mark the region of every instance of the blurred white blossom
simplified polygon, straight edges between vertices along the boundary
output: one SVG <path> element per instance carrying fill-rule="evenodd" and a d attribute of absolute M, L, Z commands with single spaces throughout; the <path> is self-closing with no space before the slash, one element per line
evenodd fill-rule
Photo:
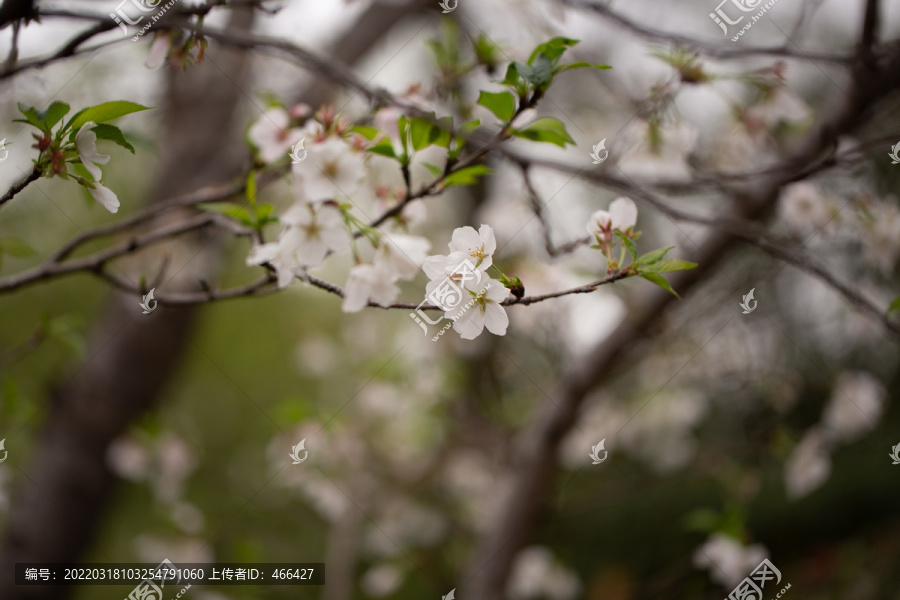
<path fill-rule="evenodd" d="M 745 546 L 732 537 L 721 533 L 715 533 L 694 553 L 693 562 L 696 567 L 702 569 L 709 569 L 711 579 L 727 588 L 731 588 L 743 579 L 765 559 L 768 555 L 765 547 L 759 544 Z"/>
<path fill-rule="evenodd" d="M 523 549 L 516 557 L 511 572 L 507 589 L 510 597 L 516 600 L 525 600 L 547 598 L 554 600 L 570 600 L 580 593 L 581 587 L 579 579 L 571 570 L 565 568 L 555 560 L 549 549 L 537 545 Z"/>
<path fill-rule="evenodd" d="M 842 372 L 836 381 L 830 401 L 823 414 L 822 426 L 833 441 L 840 442 L 852 442 L 875 427 L 882 414 L 886 390 L 882 383 L 869 373 L 860 371 Z"/>
<path fill-rule="evenodd" d="M 881 270 L 885 274 L 891 274 L 900 254 L 900 211 L 896 206 L 896 200 L 892 197 L 890 202 L 881 202 L 871 208 L 872 218 L 868 228 L 864 232 L 863 237 L 866 259 Z"/>
<path fill-rule="evenodd" d="M 291 147 L 304 137 L 304 130 L 300 128 L 290 128 L 291 119 L 289 114 L 284 108 L 274 107 L 266 110 L 263 114 L 250 128 L 247 135 L 251 143 L 258 149 L 260 159 L 267 164 L 286 156 Z"/>
<path fill-rule="evenodd" d="M 364 593 L 369 596 L 376 597 L 382 597 L 391 595 L 399 588 L 403 580 L 403 573 L 396 567 L 388 563 L 381 563 L 367 570 L 362 576 L 360 581 L 360 585 Z"/>
<path fill-rule="evenodd" d="M 819 189 L 817 185 L 809 182 L 799 182 L 786 187 L 782 192 L 779 202 L 779 214 L 788 224 L 793 231 L 803 234 L 815 233 L 824 229 L 833 218 L 832 208 Z"/>
<path fill-rule="evenodd" d="M 363 155 L 342 139 L 331 136 L 322 141 L 315 141 L 308 145 L 308 160 L 291 166 L 303 188 L 306 196 L 314 201 L 344 196 L 350 197 L 358 191 L 365 175 L 365 160 Z"/>
<path fill-rule="evenodd" d="M 829 478 L 831 471 L 831 460 L 829 451 L 822 432 L 817 428 L 812 428 L 806 432 L 800 443 L 796 446 L 786 462 L 784 475 L 787 495 L 790 499 L 798 499 L 807 495 L 822 485 Z"/>

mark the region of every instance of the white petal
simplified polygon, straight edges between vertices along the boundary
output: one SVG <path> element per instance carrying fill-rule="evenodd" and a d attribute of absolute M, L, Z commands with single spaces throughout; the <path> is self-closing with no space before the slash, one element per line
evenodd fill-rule
<path fill-rule="evenodd" d="M 427 256 L 421 267 L 430 280 L 441 280 L 448 275 L 445 269 L 448 261 L 448 257 L 443 255 Z"/>
<path fill-rule="evenodd" d="M 637 208 L 631 199 L 624 197 L 619 197 L 611 203 L 609 211 L 611 218 L 612 228 L 624 232 L 629 228 L 635 226 L 637 218 Z"/>
<path fill-rule="evenodd" d="M 273 261 L 278 254 L 278 244 L 274 243 L 266 243 L 252 248 L 246 260 L 248 266 L 265 264 Z"/>
<path fill-rule="evenodd" d="M 485 323 L 486 328 L 492 333 L 496 335 L 505 335 L 508 327 L 509 321 L 508 317 L 503 307 L 493 302 L 487 302 L 484 308 Z"/>
<path fill-rule="evenodd" d="M 476 305 L 470 308 L 459 318 L 453 323 L 453 329 L 459 333 L 461 338 L 469 340 L 474 339 L 482 333 L 485 325 L 485 314 L 480 310 L 480 306 Z"/>
<path fill-rule="evenodd" d="M 171 37 L 167 34 L 158 34 L 152 43 L 145 64 L 146 67 L 154 70 L 163 65 L 168 55 L 169 49 L 171 45 Z"/>
<path fill-rule="evenodd" d="M 602 236 L 603 234 L 602 229 L 608 227 L 612 220 L 609 212 L 605 210 L 597 210 L 590 218 L 587 227 L 588 232 L 596 236 Z"/>
<path fill-rule="evenodd" d="M 372 283 L 372 279 L 374 268 L 372 265 L 364 264 L 353 266 L 350 271 L 344 287 L 344 300 L 342 304 L 342 310 L 345 312 L 358 312 L 368 305 L 369 293 Z"/>
<path fill-rule="evenodd" d="M 496 250 L 497 246 L 495 235 L 493 229 L 488 225 L 482 224 L 479 230 L 479 236 L 482 242 L 484 253 L 491 256 Z"/>
<path fill-rule="evenodd" d="M 448 248 L 453 252 L 463 252 L 469 255 L 473 251 L 481 247 L 481 238 L 474 228 L 466 226 L 454 230 L 451 241 Z"/>
<path fill-rule="evenodd" d="M 102 174 L 100 170 L 94 163 L 105 164 L 109 161 L 110 157 L 107 155 L 99 155 L 96 148 L 97 134 L 90 129 L 97 125 L 91 121 L 81 127 L 75 138 L 76 146 L 80 158 L 82 163 L 96 181 L 101 180 Z"/>
<path fill-rule="evenodd" d="M 94 183 L 92 188 L 88 190 L 92 197 L 106 208 L 110 213 L 116 213 L 120 205 L 119 201 L 115 193 L 98 183 Z"/>

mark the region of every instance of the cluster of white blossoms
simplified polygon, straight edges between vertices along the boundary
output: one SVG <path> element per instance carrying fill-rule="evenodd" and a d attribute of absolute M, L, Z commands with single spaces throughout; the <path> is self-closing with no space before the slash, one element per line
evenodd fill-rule
<path fill-rule="evenodd" d="M 733 537 L 720 533 L 714 533 L 694 554 L 693 560 L 695 567 L 709 569 L 711 579 L 726 587 L 732 587 L 742 580 L 768 556 L 768 552 L 762 545 L 756 544 L 746 547 Z"/>
<path fill-rule="evenodd" d="M 500 303 L 507 299 L 509 292 L 502 282 L 490 278 L 486 271 L 493 266 L 493 253 L 498 249 L 494 233 L 490 226 L 482 224 L 478 231 L 468 226 L 455 229 L 449 244 L 450 255 L 432 255 L 425 258 L 422 268 L 431 281 L 426 285 L 426 297 L 431 298 L 439 296 L 449 300 L 438 304 L 445 310 L 445 318 L 453 320 L 453 327 L 463 339 L 471 340 L 479 336 L 486 327 L 494 335 L 505 335 L 509 322 L 508 316 Z M 468 303 L 462 302 L 468 295 Z"/>
<path fill-rule="evenodd" d="M 116 194 L 99 183 L 102 178 L 102 173 L 97 164 L 105 164 L 109 162 L 111 156 L 99 154 L 96 147 L 97 135 L 92 129 L 97 125 L 93 122 L 87 122 L 79 130 L 75 137 L 75 145 L 82 164 L 91 175 L 94 180 L 87 189 L 93 198 L 107 209 L 110 213 L 117 213 L 120 204 Z"/>
<path fill-rule="evenodd" d="M 610 204 L 609 210 L 599 210 L 592 214 L 587 225 L 587 230 L 597 241 L 601 246 L 610 244 L 613 240 L 614 232 L 618 231 L 624 235 L 631 236 L 637 220 L 637 209 L 633 201 L 626 197 L 619 197 Z"/>

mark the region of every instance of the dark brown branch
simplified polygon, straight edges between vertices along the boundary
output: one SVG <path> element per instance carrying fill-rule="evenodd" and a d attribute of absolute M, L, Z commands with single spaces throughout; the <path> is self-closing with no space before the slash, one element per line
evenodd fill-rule
<path fill-rule="evenodd" d="M 27 175 L 12 185 L 4 195 L 0 199 L 0 208 L 4 205 L 30 184 L 40 178 L 41 172 L 35 168 Z"/>

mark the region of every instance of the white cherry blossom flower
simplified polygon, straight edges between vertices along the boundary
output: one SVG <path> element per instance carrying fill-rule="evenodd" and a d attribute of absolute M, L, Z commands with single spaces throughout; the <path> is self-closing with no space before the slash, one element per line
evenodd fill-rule
<path fill-rule="evenodd" d="M 290 128 L 290 116 L 286 110 L 277 107 L 268 109 L 251 127 L 248 132 L 248 137 L 251 143 L 258 149 L 260 159 L 267 163 L 273 162 L 287 155 L 291 147 L 302 139 L 304 135 L 303 128 Z"/>
<path fill-rule="evenodd" d="M 807 234 L 819 231 L 827 226 L 832 219 L 833 215 L 830 207 L 817 186 L 809 182 L 799 182 L 784 188 L 779 203 L 779 214 L 796 233 Z"/>
<path fill-rule="evenodd" d="M 353 149 L 340 138 L 330 137 L 323 141 L 311 144 L 308 148 L 308 159 L 302 163 L 295 164 L 291 167 L 299 178 L 307 196 L 313 200 L 329 199 L 338 196 L 352 196 L 359 188 L 365 174 L 365 162 L 363 154 Z"/>
<path fill-rule="evenodd" d="M 298 263 L 307 267 L 319 266 L 329 251 L 341 251 L 349 246 L 349 240 L 343 217 L 339 209 L 330 205 L 323 205 L 316 211 L 313 206 L 303 201 L 297 201 L 282 216 L 281 221 L 291 230 L 296 230 L 300 234 L 289 238 Z"/>
<path fill-rule="evenodd" d="M 809 106 L 789 89 L 783 85 L 775 88 L 768 93 L 765 98 L 748 108 L 745 116 L 761 123 L 769 130 L 776 128 L 781 122 L 802 122 L 808 119 L 811 113 Z"/>
<path fill-rule="evenodd" d="M 358 264 L 351 269 L 344 287 L 344 300 L 341 307 L 344 312 L 358 312 L 367 306 L 370 299 L 381 305 L 391 304 L 398 297 L 400 290 L 394 283 L 395 279 L 392 274 L 381 267 L 371 264 Z"/>
<path fill-rule="evenodd" d="M 397 279 L 411 280 L 415 277 L 426 258 L 427 253 L 431 247 L 431 241 L 423 237 L 397 234 L 383 234 L 373 263 L 389 273 L 393 273 Z"/>
<path fill-rule="evenodd" d="M 878 267 L 884 274 L 889 275 L 893 270 L 900 254 L 900 211 L 891 203 L 883 202 L 872 207 L 873 220 L 870 227 L 864 234 L 865 257 L 870 263 Z"/>
<path fill-rule="evenodd" d="M 297 260 L 295 250 L 297 243 L 294 238 L 301 235 L 297 230 L 287 229 L 280 236 L 278 241 L 257 246 L 252 249 L 246 261 L 248 265 L 257 265 L 270 264 L 276 271 L 278 288 L 283 289 L 291 284 L 296 276 L 301 271 L 301 267 Z"/>
<path fill-rule="evenodd" d="M 471 340 L 479 336 L 486 327 L 494 335 L 505 335 L 509 322 L 508 317 L 503 307 L 499 303 L 505 300 L 509 295 L 509 291 L 498 281 L 483 277 L 480 283 L 472 280 L 466 282 L 464 288 L 469 294 L 463 296 L 464 303 L 445 312 L 445 318 L 454 320 L 453 329 L 457 331 L 463 339 Z"/>
<path fill-rule="evenodd" d="M 618 231 L 627 235 L 631 232 L 636 224 L 637 216 L 637 209 L 633 201 L 626 197 L 619 197 L 610 204 L 609 211 L 599 210 L 592 215 L 587 226 L 587 231 L 601 242 L 610 242 L 613 237 L 613 231 Z"/>
<path fill-rule="evenodd" d="M 497 248 L 497 244 L 493 230 L 489 225 L 482 224 L 477 233 L 474 228 L 467 226 L 455 229 L 449 246 L 451 253 L 461 253 L 471 258 L 473 263 L 482 271 L 486 271 L 492 264 L 492 257 Z"/>
<path fill-rule="evenodd" d="M 549 549 L 541 546 L 533 546 L 524 549 L 517 554 L 511 572 L 507 589 L 509 596 L 515 600 L 528 600 L 542 598 L 553 600 L 569 600 L 577 596 L 581 588 L 580 581 L 574 573 L 560 564 L 555 559 Z"/>
<path fill-rule="evenodd" d="M 106 164 L 110 159 L 110 155 L 100 155 L 96 148 L 97 134 L 91 129 L 97 125 L 93 122 L 88 122 L 81 127 L 75 138 L 75 143 L 81 162 L 91 175 L 95 181 L 99 181 L 103 178 L 100 168 L 95 164 Z"/>

